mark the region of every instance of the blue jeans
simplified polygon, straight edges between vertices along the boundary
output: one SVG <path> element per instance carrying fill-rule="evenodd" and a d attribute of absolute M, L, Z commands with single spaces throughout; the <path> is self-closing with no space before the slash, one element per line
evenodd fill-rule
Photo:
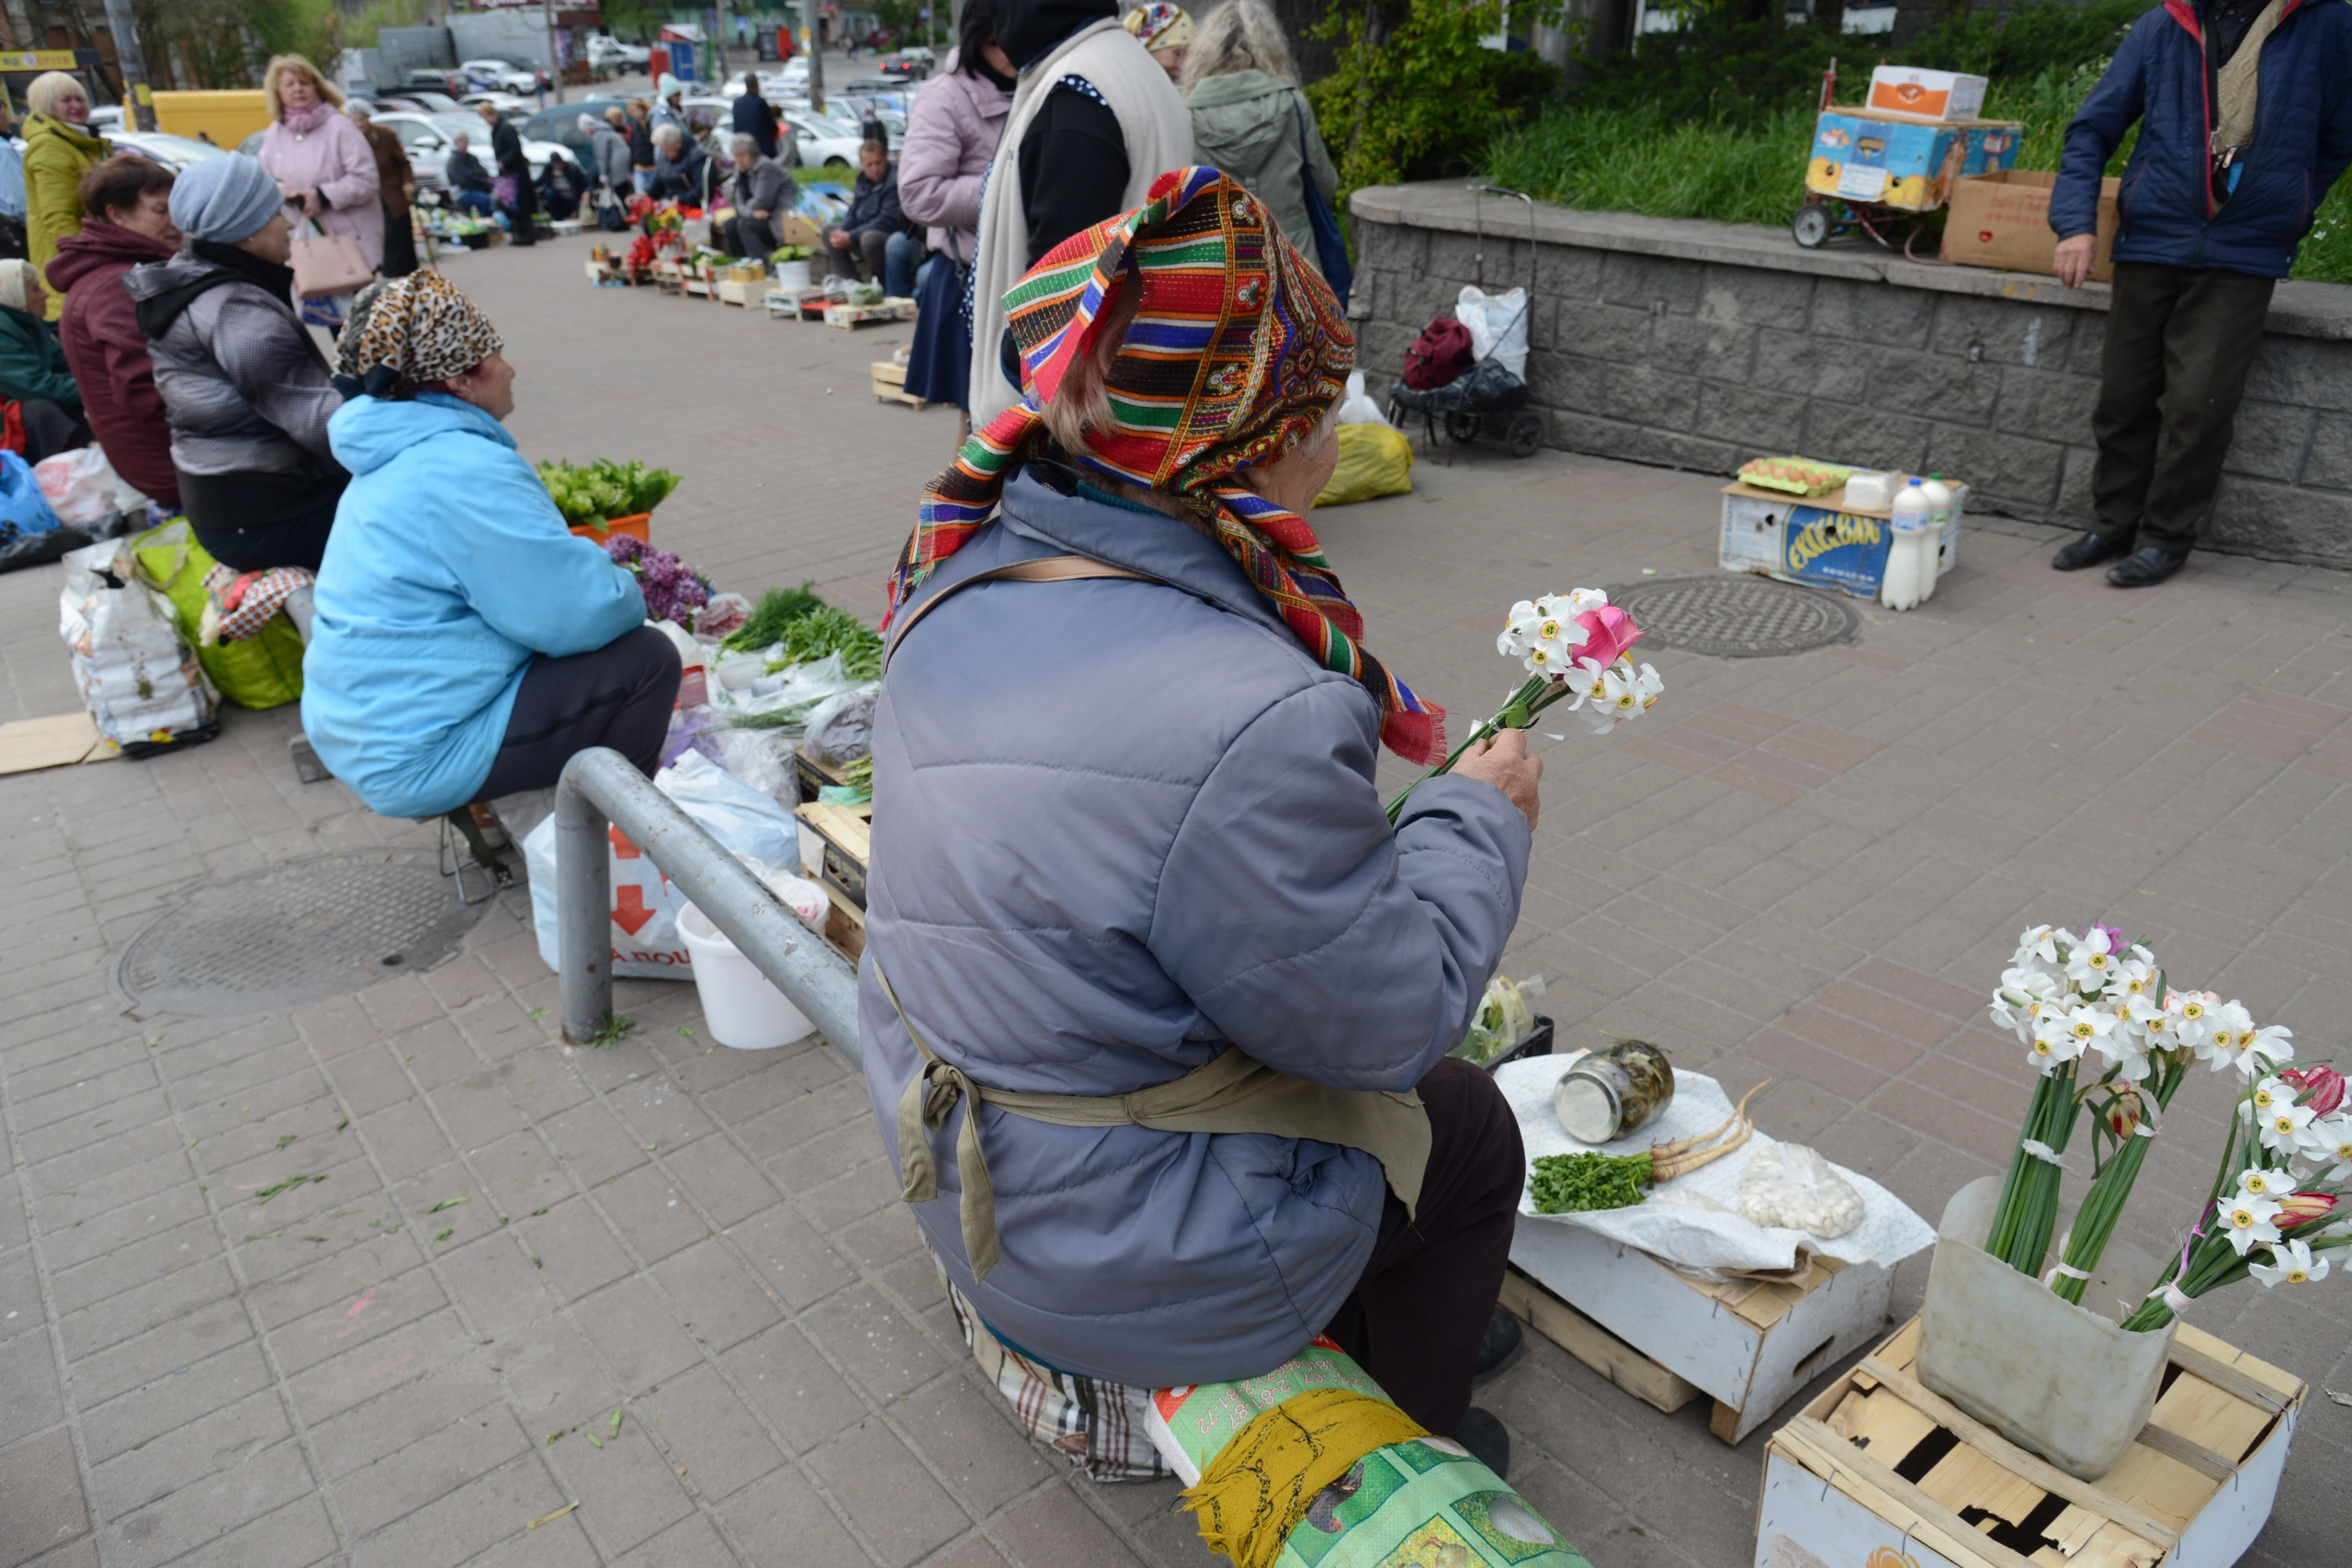
<path fill-rule="evenodd" d="M 885 252 L 885 293 L 890 298 L 910 298 L 914 290 L 914 273 L 918 254 L 916 242 L 902 231 L 888 235 Z"/>
<path fill-rule="evenodd" d="M 460 210 L 485 218 L 491 216 L 495 209 L 491 192 L 480 190 L 460 190 L 453 193 L 453 205 Z"/>

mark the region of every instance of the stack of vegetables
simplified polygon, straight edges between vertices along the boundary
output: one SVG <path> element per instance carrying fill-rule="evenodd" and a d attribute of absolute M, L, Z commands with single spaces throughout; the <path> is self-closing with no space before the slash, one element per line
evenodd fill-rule
<path fill-rule="evenodd" d="M 647 514 L 680 484 L 679 475 L 663 468 L 650 468 L 639 460 L 619 465 L 606 458 L 582 467 L 563 460 L 541 461 L 535 468 L 569 525 L 591 527 L 603 534 L 614 520 Z"/>
<path fill-rule="evenodd" d="M 879 679 L 884 645 L 880 637 L 861 621 L 824 601 L 808 582 L 797 589 L 771 589 L 740 626 L 720 641 L 718 651 L 723 679 L 713 704 L 729 711 L 724 723 L 740 728 L 800 728 L 825 698 L 870 686 Z M 739 661 L 757 661 L 753 686 L 729 686 L 726 670 Z"/>

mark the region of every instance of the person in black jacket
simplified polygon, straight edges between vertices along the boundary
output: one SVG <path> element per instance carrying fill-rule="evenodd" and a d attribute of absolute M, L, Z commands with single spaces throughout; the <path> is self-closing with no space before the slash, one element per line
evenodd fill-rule
<path fill-rule="evenodd" d="M 444 167 L 444 177 L 452 193 L 453 203 L 461 210 L 487 218 L 493 209 L 491 175 L 471 149 L 468 136 L 461 131 L 455 136 Z"/>
<path fill-rule="evenodd" d="M 513 243 L 528 246 L 537 243 L 537 192 L 516 125 L 502 118 L 494 107 L 485 102 L 479 112 L 491 126 L 493 160 L 500 176 L 513 180 L 516 201 L 510 214 L 513 223 Z"/>
<path fill-rule="evenodd" d="M 757 74 L 746 73 L 744 92 L 735 99 L 732 107 L 732 129 L 735 133 L 751 136 L 762 157 L 774 158 L 778 149 L 776 112 L 761 97 Z"/>
<path fill-rule="evenodd" d="M 896 169 L 891 165 L 885 143 L 868 141 L 861 148 L 861 172 L 855 184 L 854 199 L 842 223 L 828 228 L 823 254 L 828 276 L 854 279 L 883 278 L 888 298 L 910 298 L 916 250 L 899 205 Z"/>
<path fill-rule="evenodd" d="M 656 155 L 650 121 L 650 101 L 638 96 L 627 104 L 627 123 L 624 129 L 629 143 L 633 184 L 637 194 L 650 196 Z"/>

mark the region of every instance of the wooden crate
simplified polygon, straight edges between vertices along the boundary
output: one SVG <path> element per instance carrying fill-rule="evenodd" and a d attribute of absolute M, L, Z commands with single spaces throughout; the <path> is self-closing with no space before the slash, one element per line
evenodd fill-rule
<path fill-rule="evenodd" d="M 873 390 L 877 401 L 900 403 L 921 411 L 929 406 L 927 400 L 909 394 L 903 389 L 907 367 L 894 361 L 872 362 L 871 370 Z"/>
<path fill-rule="evenodd" d="M 2268 1517 L 2306 1388 L 2301 1381 L 2183 1323 L 2177 1332 L 2163 1393 L 2138 1440 L 2099 1481 L 2083 1482 L 2010 1444 L 1918 1383 L 1913 1375 L 1919 1329 L 1914 1319 L 1772 1436 L 1768 1450 L 1754 1568 L 2229 1568 L 2250 1545 Z"/>
<path fill-rule="evenodd" d="M 723 302 L 748 308 L 762 300 L 765 297 L 766 288 L 764 281 L 754 282 L 729 277 L 719 281 L 714 286 L 717 298 Z"/>
<path fill-rule="evenodd" d="M 848 807 L 812 802 L 798 807 L 794 813 L 825 841 L 820 882 L 863 911 L 865 905 L 866 869 L 870 854 L 871 807 Z"/>
<path fill-rule="evenodd" d="M 1589 1318 L 1520 1269 L 1508 1268 L 1500 1304 L 1527 1324 L 1625 1391 L 1670 1415 L 1702 1394 L 1699 1387 L 1664 1368 Z"/>
<path fill-rule="evenodd" d="M 916 301 L 906 298 L 886 298 L 877 305 L 828 304 L 822 317 L 827 325 L 842 331 L 853 331 L 861 327 L 913 319 L 916 313 Z"/>
<path fill-rule="evenodd" d="M 865 914 L 862 908 L 849 901 L 837 888 L 828 886 L 825 889 L 831 904 L 823 927 L 823 936 L 854 963 L 862 956 L 865 945 Z"/>
<path fill-rule="evenodd" d="M 1510 1262 L 1576 1311 L 1675 1377 L 1694 1385 L 1715 1401 L 1709 1427 L 1723 1441 L 1736 1443 L 1764 1424 L 1811 1379 L 1883 1333 L 1892 1294 L 1893 1272 L 1883 1267 L 1814 1257 L 1806 1273 L 1785 1284 L 1747 1280 L 1708 1282 L 1690 1280 L 1642 1253 L 1574 1225 L 1522 1219 L 1514 1235 Z M 1575 1355 L 1577 1345 L 1561 1341 Z"/>

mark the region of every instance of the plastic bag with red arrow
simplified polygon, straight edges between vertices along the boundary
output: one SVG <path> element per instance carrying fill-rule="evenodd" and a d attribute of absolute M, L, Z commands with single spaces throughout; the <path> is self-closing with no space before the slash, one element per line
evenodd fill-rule
<path fill-rule="evenodd" d="M 614 975 L 624 977 L 692 979 L 692 962 L 676 927 L 676 915 L 690 901 L 616 827 L 608 830 L 613 903 L 610 934 Z M 799 856 L 795 819 L 786 807 L 733 777 L 700 752 L 688 750 L 657 774 L 653 784 L 728 849 L 772 866 L 797 868 Z M 551 816 L 524 839 L 531 889 L 535 929 L 542 958 L 553 971 L 559 964 L 555 824 Z"/>

